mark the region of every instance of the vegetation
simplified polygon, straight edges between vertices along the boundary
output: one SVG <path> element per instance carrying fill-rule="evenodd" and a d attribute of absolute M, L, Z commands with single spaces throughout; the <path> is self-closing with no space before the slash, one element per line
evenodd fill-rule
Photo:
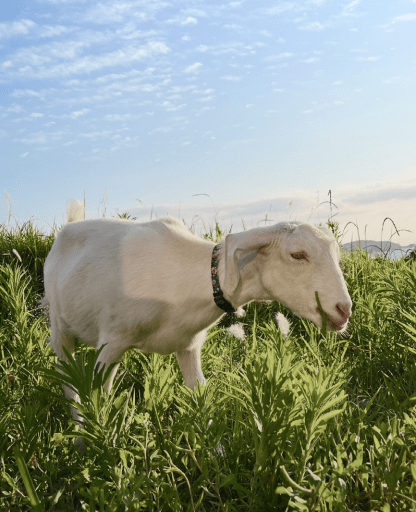
<path fill-rule="evenodd" d="M 174 356 L 144 355 L 134 350 L 124 356 L 115 386 L 109 396 L 102 391 L 103 371 L 93 372 L 96 353 L 80 346 L 75 357 L 57 371 L 56 359 L 47 342 L 49 331 L 46 312 L 36 306 L 43 293 L 42 266 L 55 237 L 43 236 L 29 223 L 15 230 L 0 229 L 0 510 L 9 511 L 198 511 L 416 511 L 416 271 L 413 259 L 372 258 L 360 251 L 343 255 L 343 265 L 354 308 L 348 335 L 342 337 L 322 332 L 309 322 L 299 319 L 278 304 L 249 304 L 243 321 L 246 334 L 244 341 L 230 335 L 225 328 L 227 319 L 211 330 L 203 350 L 203 367 L 209 383 L 193 392 L 186 388 Z M 61 382 L 77 387 L 82 400 L 81 412 L 88 421 L 82 432 L 71 421 Z M 275 313 L 282 312 L 292 323 L 287 337 L 276 325 Z M 73 441 L 80 436 L 87 447 L 81 450 Z M 206 236 L 221 236 L 219 225 Z"/>

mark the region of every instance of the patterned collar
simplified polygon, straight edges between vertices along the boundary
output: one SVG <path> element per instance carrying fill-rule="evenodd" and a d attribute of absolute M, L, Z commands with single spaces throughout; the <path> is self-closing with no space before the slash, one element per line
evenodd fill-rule
<path fill-rule="evenodd" d="M 232 305 L 228 300 L 226 300 L 220 287 L 218 271 L 220 245 L 216 245 L 213 250 L 211 264 L 211 275 L 213 290 L 214 301 L 218 307 L 227 313 L 231 314 L 236 312 L 235 308 Z"/>

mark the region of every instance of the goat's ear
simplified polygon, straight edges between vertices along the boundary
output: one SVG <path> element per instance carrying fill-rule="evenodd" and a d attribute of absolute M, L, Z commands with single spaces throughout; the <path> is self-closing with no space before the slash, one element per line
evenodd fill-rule
<path fill-rule="evenodd" d="M 231 297 L 237 288 L 241 278 L 241 274 L 246 265 L 253 261 L 260 252 L 258 251 L 267 250 L 267 246 L 271 243 L 273 235 L 270 231 L 265 228 L 256 228 L 240 233 L 227 235 L 225 239 L 225 276 L 223 288 L 225 294 Z"/>

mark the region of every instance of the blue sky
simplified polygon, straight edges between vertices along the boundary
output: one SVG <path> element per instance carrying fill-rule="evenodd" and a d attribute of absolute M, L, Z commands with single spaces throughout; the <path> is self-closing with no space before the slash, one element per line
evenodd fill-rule
<path fill-rule="evenodd" d="M 224 225 L 233 224 L 235 230 L 258 225 L 266 216 L 273 221 L 293 219 L 315 222 L 327 220 L 329 205 L 316 208 L 332 192 L 342 226 L 353 220 L 372 238 L 380 234 L 383 219 L 390 215 L 400 228 L 416 231 L 414 209 L 416 194 L 416 132 L 415 128 L 416 52 L 416 0 L 379 1 L 359 0 L 234 1 L 198 0 L 104 0 L 98 3 L 87 0 L 17 0 L 0 5 L 0 223 L 8 220 L 9 204 L 19 222 L 33 217 L 40 225 L 62 220 L 66 200 L 86 196 L 88 217 L 96 216 L 100 201 L 107 197 L 107 213 L 129 210 L 141 220 L 167 213 L 185 218 L 189 223 L 199 214 L 207 225 L 212 224 L 215 213 Z"/>

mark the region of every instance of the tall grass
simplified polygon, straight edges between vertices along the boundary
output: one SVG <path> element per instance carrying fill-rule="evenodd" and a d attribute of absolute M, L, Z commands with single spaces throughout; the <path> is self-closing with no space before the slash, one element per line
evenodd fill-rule
<path fill-rule="evenodd" d="M 246 336 L 242 341 L 230 335 L 222 322 L 211 330 L 201 356 L 208 383 L 192 392 L 185 387 L 175 356 L 144 355 L 133 350 L 124 356 L 113 391 L 107 395 L 102 390 L 104 371 L 93 373 L 96 352 L 81 347 L 58 372 L 56 359 L 47 342 L 49 331 L 46 315 L 36 305 L 43 292 L 42 267 L 54 236 L 44 237 L 29 223 L 13 231 L 2 228 L 0 241 L 0 510 L 106 511 L 290 511 L 397 511 L 416 510 L 416 273 L 414 261 L 373 258 L 361 251 L 343 255 L 342 264 L 355 309 L 347 337 L 323 332 L 310 323 L 296 317 L 279 304 L 249 304 L 243 321 Z M 81 432 L 70 418 L 69 407 L 62 391 L 62 382 L 76 388 L 83 399 L 78 411 L 89 421 Z M 292 322 L 288 336 L 279 330 L 274 317 L 280 311 Z M 206 235 L 215 239 L 222 234 L 218 225 Z M 87 446 L 83 451 L 73 442 L 80 436 Z"/>

